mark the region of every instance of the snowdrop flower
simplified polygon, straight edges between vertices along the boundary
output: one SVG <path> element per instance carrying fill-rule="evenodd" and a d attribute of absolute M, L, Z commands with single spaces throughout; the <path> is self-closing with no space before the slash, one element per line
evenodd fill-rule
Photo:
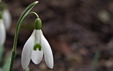
<path fill-rule="evenodd" d="M 33 63 L 38 64 L 40 63 L 43 57 L 43 53 L 44 55 L 45 61 L 48 67 L 52 69 L 53 67 L 53 56 L 51 48 L 48 42 L 44 36 L 41 30 L 41 21 L 38 17 L 38 19 L 36 19 L 35 24 L 35 28 L 32 34 L 28 40 L 27 40 L 25 44 L 22 52 L 22 56 L 21 61 L 23 69 L 26 69 L 28 66 L 30 62 L 31 59 L 33 62 Z"/>
<path fill-rule="evenodd" d="M 3 19 L 5 26 L 6 30 L 8 30 L 10 28 L 11 24 L 11 15 L 8 9 L 4 9 L 3 12 Z"/>
<path fill-rule="evenodd" d="M 4 44 L 6 37 L 6 32 L 5 28 L 2 17 L 2 13 L 0 11 L 0 46 L 4 45 Z"/>

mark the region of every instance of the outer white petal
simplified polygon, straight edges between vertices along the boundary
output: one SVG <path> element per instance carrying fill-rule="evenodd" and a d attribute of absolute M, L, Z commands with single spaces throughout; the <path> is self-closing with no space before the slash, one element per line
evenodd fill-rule
<path fill-rule="evenodd" d="M 3 18 L 5 25 L 6 29 L 8 30 L 10 28 L 11 24 L 11 15 L 8 9 L 5 9 L 3 12 Z"/>
<path fill-rule="evenodd" d="M 0 19 L 0 47 L 2 44 L 3 46 L 6 38 L 6 32 L 4 24 L 2 19 Z"/>
<path fill-rule="evenodd" d="M 26 42 L 23 49 L 22 54 L 21 62 L 23 69 L 26 69 L 28 66 L 30 62 L 31 57 L 33 49 L 35 39 L 34 34 L 35 36 L 35 30 L 30 37 Z"/>
<path fill-rule="evenodd" d="M 43 50 L 39 51 L 37 48 L 37 50 L 32 52 L 32 56 L 31 57 L 32 61 L 36 64 L 39 64 L 41 62 L 43 55 Z M 35 36 L 35 44 L 38 44 L 36 43 L 40 44 L 41 43 L 40 39 L 41 41 L 41 31 L 39 30 L 34 30 L 36 31 Z"/>
<path fill-rule="evenodd" d="M 42 32 L 41 33 L 41 44 L 44 54 L 45 61 L 48 67 L 52 69 L 53 67 L 53 62 L 54 64 L 53 60 L 53 56 L 51 48 L 48 42 L 44 36 Z"/>

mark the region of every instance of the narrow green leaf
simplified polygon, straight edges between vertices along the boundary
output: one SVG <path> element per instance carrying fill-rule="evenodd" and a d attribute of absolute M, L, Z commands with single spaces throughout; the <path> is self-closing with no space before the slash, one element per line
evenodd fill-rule
<path fill-rule="evenodd" d="M 0 64 L 3 58 L 4 47 L 2 46 L 0 46 Z"/>
<path fill-rule="evenodd" d="M 2 71 L 2 68 L 0 68 L 0 71 Z"/>
<path fill-rule="evenodd" d="M 11 58 L 10 69 L 8 70 L 5 71 L 13 71 L 13 67 L 15 56 L 17 44 L 18 35 L 20 27 L 23 21 L 30 11 L 38 2 L 39 1 L 34 1 L 36 2 L 31 3 L 24 11 L 20 17 L 17 23 L 15 34 L 13 46 L 12 54 Z"/>
<path fill-rule="evenodd" d="M 21 15 L 17 23 L 16 31 L 19 31 L 21 25 L 23 21 L 30 11 L 38 2 L 39 1 L 36 1 L 34 2 L 27 7 Z"/>
<path fill-rule="evenodd" d="M 3 66 L 3 67 L 2 71 L 9 71 L 10 64 L 11 60 L 11 52 L 10 54 L 7 58 L 6 56 L 6 60 Z"/>

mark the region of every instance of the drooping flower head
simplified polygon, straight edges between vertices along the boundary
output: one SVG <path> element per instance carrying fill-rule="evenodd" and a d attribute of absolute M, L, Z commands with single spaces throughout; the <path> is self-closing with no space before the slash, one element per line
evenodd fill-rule
<path fill-rule="evenodd" d="M 10 28 L 11 24 L 11 15 L 8 9 L 5 8 L 3 11 L 3 19 L 5 26 L 6 30 L 8 30 Z"/>
<path fill-rule="evenodd" d="M 31 59 L 35 64 L 39 64 L 41 61 L 43 57 L 44 54 L 44 58 L 46 63 L 48 67 L 52 69 L 53 67 L 53 62 L 54 64 L 53 60 L 53 56 L 51 48 L 48 42 L 44 36 L 42 32 L 41 27 L 42 24 L 40 18 L 37 18 L 35 22 L 35 28 L 32 34 L 26 42 L 23 49 L 22 54 L 21 62 L 22 64 L 23 69 L 26 69 L 28 66 L 30 62 Z"/>
<path fill-rule="evenodd" d="M 5 42 L 6 36 L 6 32 L 4 24 L 2 17 L 2 13 L 0 11 L 0 46 L 3 46 Z"/>

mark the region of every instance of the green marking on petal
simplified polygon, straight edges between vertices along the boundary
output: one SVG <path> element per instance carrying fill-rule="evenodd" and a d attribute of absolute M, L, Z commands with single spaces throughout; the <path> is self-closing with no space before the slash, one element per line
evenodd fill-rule
<path fill-rule="evenodd" d="M 34 51 L 36 51 L 38 47 L 39 51 L 41 51 L 41 45 L 37 43 L 34 47 L 34 49 L 33 47 Z"/>

